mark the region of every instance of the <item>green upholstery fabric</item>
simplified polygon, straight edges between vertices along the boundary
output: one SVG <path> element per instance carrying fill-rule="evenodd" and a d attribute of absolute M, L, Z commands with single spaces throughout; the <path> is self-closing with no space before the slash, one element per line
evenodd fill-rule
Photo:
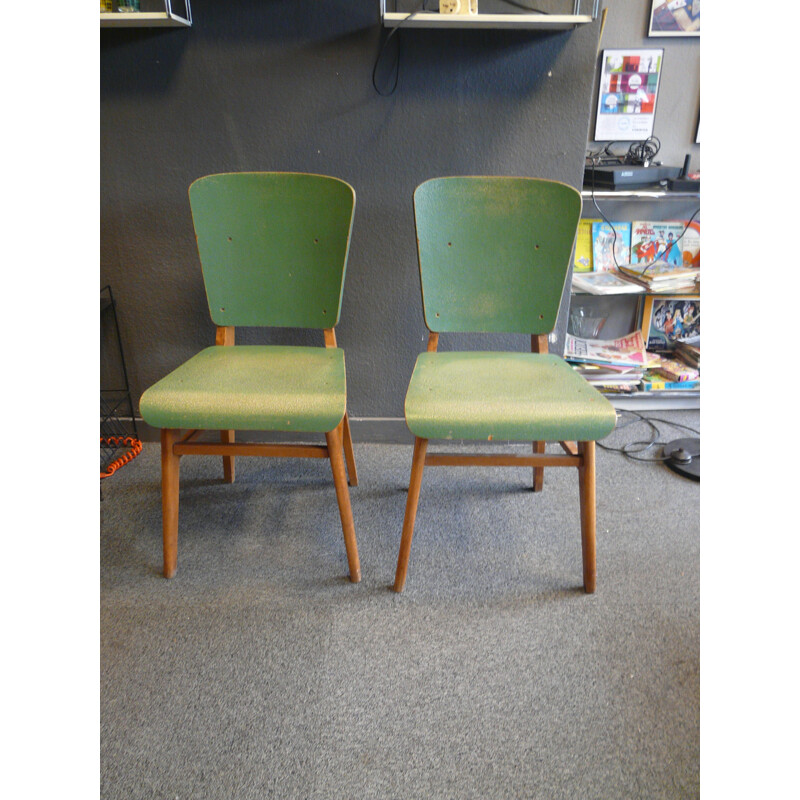
<path fill-rule="evenodd" d="M 562 359 L 554 355 L 510 352 L 427 352 L 419 355 L 410 382 L 405 403 L 405 414 L 408 427 L 415 436 L 427 439 L 503 440 L 522 441 L 592 441 L 603 438 L 615 428 L 615 412 L 613 406 Z"/>
<path fill-rule="evenodd" d="M 414 202 L 423 303 L 427 327 L 434 332 L 495 332 L 544 334 L 554 329 L 582 206 L 579 192 L 564 183 L 532 178 L 498 177 L 453 177 L 428 180 L 415 190 Z"/>
<path fill-rule="evenodd" d="M 190 202 L 211 318 L 219 326 L 279 326 L 325 329 L 338 324 L 355 200 L 354 189 L 338 178 L 300 173 L 249 172 L 209 175 L 195 181 L 189 188 Z"/>
<path fill-rule="evenodd" d="M 254 430 L 326 432 L 335 429 L 345 414 L 346 392 L 344 353 L 340 348 L 244 345 L 240 346 L 215 346 L 206 348 L 145 391 L 140 400 L 140 411 L 145 421 L 154 427 L 211 430 Z"/>

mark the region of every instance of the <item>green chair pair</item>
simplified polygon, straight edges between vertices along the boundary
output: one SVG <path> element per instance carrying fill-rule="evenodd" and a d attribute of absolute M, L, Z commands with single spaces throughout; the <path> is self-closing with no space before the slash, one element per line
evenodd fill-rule
<path fill-rule="evenodd" d="M 427 351 L 418 357 L 406 396 L 405 417 L 415 439 L 410 482 L 394 588 L 404 589 L 424 465 L 500 465 L 533 467 L 533 490 L 541 490 L 544 466 L 573 466 L 579 474 L 584 589 L 595 591 L 595 441 L 613 431 L 616 416 L 611 404 L 557 356 L 547 354 L 547 334 L 554 329 L 581 210 L 581 195 L 571 187 L 549 180 L 501 177 L 455 177 L 430 180 L 416 188 L 414 200 L 423 306 L 429 337 Z M 348 487 L 358 483 L 346 402 L 345 360 L 333 333 L 339 318 L 355 201 L 354 189 L 339 179 L 301 173 L 234 173 L 205 176 L 191 184 L 189 195 L 211 318 L 217 327 L 216 346 L 206 348 L 146 391 L 139 402 L 143 419 L 161 431 L 164 576 L 176 573 L 180 457 L 191 454 L 221 455 L 226 482 L 234 481 L 234 456 L 329 457 L 340 512 L 351 581 L 359 582 L 361 573 Z M 531 336 L 531 352 L 436 352 L 440 332 L 524 333 Z M 234 345 L 235 326 L 282 326 L 324 330 L 324 347 Z M 532 455 L 429 454 L 429 439 L 531 441 Z M 325 433 L 326 445 L 236 442 L 235 431 Z M 546 454 L 545 442 L 560 442 L 565 453 Z M 203 441 L 203 432 L 215 432 L 216 441 Z"/>

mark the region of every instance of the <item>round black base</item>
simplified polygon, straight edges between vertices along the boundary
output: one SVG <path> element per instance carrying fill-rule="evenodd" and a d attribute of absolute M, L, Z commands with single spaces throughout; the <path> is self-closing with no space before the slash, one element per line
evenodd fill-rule
<path fill-rule="evenodd" d="M 695 481 L 700 481 L 700 438 L 686 438 L 673 441 L 663 446 L 663 454 L 666 459 L 664 463 L 673 471 Z"/>

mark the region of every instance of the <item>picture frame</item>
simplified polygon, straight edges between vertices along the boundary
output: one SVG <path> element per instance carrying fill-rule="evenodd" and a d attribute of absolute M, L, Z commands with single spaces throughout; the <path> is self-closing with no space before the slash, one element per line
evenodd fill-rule
<path fill-rule="evenodd" d="M 699 345 L 700 333 L 700 294 L 647 295 L 644 300 L 642 319 L 642 335 L 647 352 L 664 353 L 672 351 L 678 341 Z"/>
<path fill-rule="evenodd" d="M 700 0 L 652 0 L 648 36 L 653 37 L 670 36 L 677 37 L 700 36 Z"/>
<path fill-rule="evenodd" d="M 644 141 L 652 136 L 664 54 L 664 48 L 644 48 L 640 49 L 603 49 L 598 92 L 594 141 Z"/>

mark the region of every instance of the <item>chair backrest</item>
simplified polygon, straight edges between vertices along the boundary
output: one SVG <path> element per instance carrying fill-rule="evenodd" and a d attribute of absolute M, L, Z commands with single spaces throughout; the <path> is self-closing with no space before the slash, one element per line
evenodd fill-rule
<path fill-rule="evenodd" d="M 427 326 L 432 332 L 492 332 L 546 334 L 554 329 L 582 207 L 580 193 L 566 184 L 544 179 L 504 177 L 449 177 L 428 180 L 415 190 L 414 203 L 424 313 Z"/>
<path fill-rule="evenodd" d="M 211 318 L 218 326 L 261 326 L 333 328 L 339 319 L 356 193 L 350 185 L 336 178 L 300 173 L 244 172 L 209 175 L 193 182 L 189 189 L 189 197 Z"/>

